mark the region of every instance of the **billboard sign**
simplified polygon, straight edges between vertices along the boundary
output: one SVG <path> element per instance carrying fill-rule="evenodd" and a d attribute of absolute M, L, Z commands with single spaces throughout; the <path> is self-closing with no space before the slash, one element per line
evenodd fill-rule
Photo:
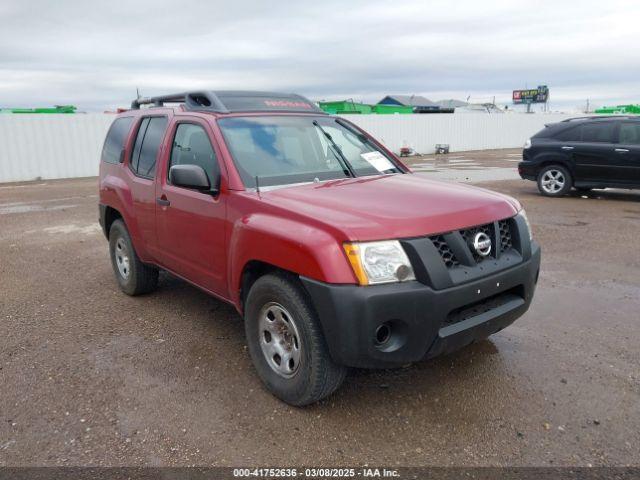
<path fill-rule="evenodd" d="M 537 89 L 517 90 L 513 91 L 512 99 L 514 104 L 546 103 L 549 97 L 549 91 L 548 86 L 544 85 L 542 86 L 538 86 Z"/>

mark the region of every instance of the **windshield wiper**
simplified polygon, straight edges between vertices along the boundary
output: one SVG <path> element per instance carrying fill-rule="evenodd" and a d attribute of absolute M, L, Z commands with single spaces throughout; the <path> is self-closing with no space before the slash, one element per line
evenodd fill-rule
<path fill-rule="evenodd" d="M 365 135 L 359 131 L 355 129 L 350 125 L 346 122 L 342 121 L 342 119 L 336 117 L 335 122 L 353 134 L 363 143 L 365 143 L 371 145 L 371 142 L 369 138 Z"/>
<path fill-rule="evenodd" d="M 346 129 L 354 135 L 363 143 L 368 145 L 383 155 L 393 164 L 395 169 L 400 173 L 404 173 L 403 169 L 399 167 L 395 159 L 389 156 L 384 152 L 380 150 L 378 146 L 369 138 L 365 135 L 356 129 L 351 125 L 340 118 L 336 118 L 335 122 L 341 126 Z"/>
<path fill-rule="evenodd" d="M 356 176 L 355 172 L 351 165 L 343 154 L 339 147 L 333 140 L 330 134 L 323 129 L 318 122 L 314 120 L 313 125 L 319 129 L 329 142 L 329 146 L 339 162 L 342 165 L 344 172 L 350 176 L 355 178 Z"/>

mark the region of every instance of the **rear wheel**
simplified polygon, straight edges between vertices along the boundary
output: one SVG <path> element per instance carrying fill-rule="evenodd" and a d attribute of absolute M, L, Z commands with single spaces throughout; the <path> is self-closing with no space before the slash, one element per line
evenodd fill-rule
<path fill-rule="evenodd" d="M 133 296 L 151 292 L 157 288 L 159 272 L 157 268 L 142 263 L 138 257 L 133 247 L 129 234 L 123 221 L 119 219 L 112 223 L 109 233 L 109 243 L 112 265 L 116 278 L 121 289 L 126 293 Z"/>
<path fill-rule="evenodd" d="M 346 367 L 335 364 L 331 358 L 314 309 L 296 277 L 282 273 L 264 275 L 256 281 L 249 292 L 245 306 L 245 328 L 249 352 L 258 374 L 270 392 L 285 402 L 295 406 L 302 406 L 316 402 L 331 394 L 342 384 L 347 371 Z"/>
<path fill-rule="evenodd" d="M 549 165 L 542 168 L 538 174 L 537 181 L 538 189 L 542 195 L 553 197 L 557 197 L 565 195 L 570 191 L 573 182 L 569 171 L 564 167 L 560 165 Z"/>

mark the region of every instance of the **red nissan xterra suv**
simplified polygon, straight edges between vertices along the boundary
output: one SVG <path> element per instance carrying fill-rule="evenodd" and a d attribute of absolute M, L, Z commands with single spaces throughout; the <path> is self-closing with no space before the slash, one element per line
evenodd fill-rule
<path fill-rule="evenodd" d="M 398 366 L 452 351 L 504 329 L 529 308 L 539 274 L 540 253 L 520 204 L 510 197 L 473 187 L 439 182 L 411 172 L 398 158 L 364 131 L 344 119 L 322 113 L 314 104 L 299 95 L 234 91 L 206 91 L 134 100 L 132 109 L 118 115 L 107 134 L 100 167 L 100 222 L 108 239 L 113 270 L 122 290 L 132 296 L 156 289 L 160 268 L 235 306 L 244 319 L 249 352 L 259 376 L 274 395 L 293 405 L 307 405 L 330 394 L 340 386 L 348 367 L 383 368 Z"/>

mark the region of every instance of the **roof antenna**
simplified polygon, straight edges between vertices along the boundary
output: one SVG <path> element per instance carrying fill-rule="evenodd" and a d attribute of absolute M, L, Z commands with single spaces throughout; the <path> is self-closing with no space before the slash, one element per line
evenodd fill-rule
<path fill-rule="evenodd" d="M 259 179 L 259 178 L 256 174 L 255 178 L 256 188 L 256 193 L 257 193 L 259 198 L 261 198 L 260 192 Z"/>

